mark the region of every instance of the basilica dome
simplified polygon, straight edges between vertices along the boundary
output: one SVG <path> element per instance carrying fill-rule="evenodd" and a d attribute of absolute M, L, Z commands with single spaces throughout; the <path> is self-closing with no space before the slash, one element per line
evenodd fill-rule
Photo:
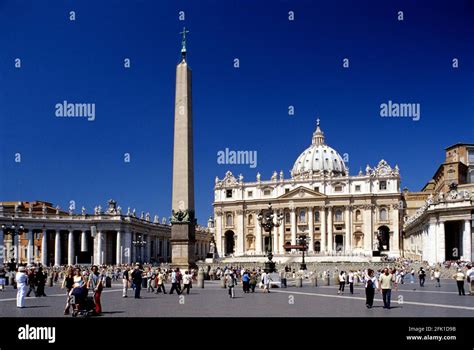
<path fill-rule="evenodd" d="M 332 148 L 325 144 L 324 133 L 321 131 L 318 118 L 316 131 L 313 133 L 312 144 L 307 149 L 302 152 L 295 162 L 291 172 L 292 178 L 305 178 L 314 175 L 318 176 L 324 174 L 336 176 L 345 176 L 348 172 L 343 160 L 339 153 Z"/>

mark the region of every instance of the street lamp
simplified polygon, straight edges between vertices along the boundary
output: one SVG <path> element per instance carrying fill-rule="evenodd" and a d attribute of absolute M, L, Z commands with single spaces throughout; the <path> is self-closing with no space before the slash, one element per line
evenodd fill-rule
<path fill-rule="evenodd" d="M 267 256 L 269 260 L 265 264 L 264 270 L 268 273 L 272 273 L 276 271 L 275 268 L 275 264 L 272 260 L 273 256 L 272 251 L 272 229 L 275 227 L 279 227 L 283 219 L 283 214 L 279 211 L 276 216 L 276 222 L 275 219 L 275 213 L 270 202 L 269 202 L 268 209 L 260 211 L 258 215 L 258 220 L 259 224 L 269 235 L 269 247 Z"/>
<path fill-rule="evenodd" d="M 301 247 L 300 248 L 302 251 L 302 262 L 300 265 L 300 269 L 304 271 L 304 270 L 308 269 L 306 268 L 305 259 L 305 251 L 307 248 L 307 239 L 306 235 L 300 235 L 299 238 L 298 242 Z"/>
<path fill-rule="evenodd" d="M 11 219 L 12 222 L 10 226 L 4 224 L 3 223 L 1 227 L 4 232 L 10 234 L 12 238 L 13 246 L 11 249 L 12 257 L 12 262 L 14 262 L 16 258 L 15 255 L 15 249 L 14 245 L 15 240 L 15 236 L 19 236 L 23 234 L 24 232 L 24 226 L 21 224 L 17 226 L 15 223 L 14 215 Z M 18 256 L 20 256 L 20 252 L 18 250 Z M 19 258 L 18 261 L 19 263 Z"/>
<path fill-rule="evenodd" d="M 132 241 L 132 243 L 134 246 L 135 247 L 141 248 L 145 246 L 147 243 L 147 241 L 143 239 L 141 235 L 138 235 L 137 238 L 137 240 Z M 139 262 L 141 262 L 141 249 L 139 249 L 139 258 Z"/>

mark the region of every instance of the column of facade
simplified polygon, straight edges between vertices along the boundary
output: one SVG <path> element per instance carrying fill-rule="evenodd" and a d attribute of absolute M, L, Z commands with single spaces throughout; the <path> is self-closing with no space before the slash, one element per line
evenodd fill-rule
<path fill-rule="evenodd" d="M 280 227 L 274 227 L 274 229 L 272 231 L 272 251 L 273 253 L 277 253 L 278 251 L 278 246 L 280 245 L 279 240 L 279 232 L 278 228 Z"/>
<path fill-rule="evenodd" d="M 215 231 L 216 247 L 217 253 L 219 257 L 224 256 L 223 242 L 222 237 L 222 213 L 216 211 L 215 214 L 215 227 L 214 225 Z"/>
<path fill-rule="evenodd" d="M 307 211 L 308 221 L 308 235 L 309 233 L 308 242 L 309 246 L 308 247 L 308 252 L 314 252 L 314 216 L 313 207 L 308 207 Z"/>
<path fill-rule="evenodd" d="M 333 243 L 334 239 L 333 234 L 333 226 L 332 221 L 333 223 L 332 212 L 332 207 L 328 207 L 327 227 L 328 238 L 327 239 L 328 247 L 328 251 L 331 252 L 333 251 Z"/>
<path fill-rule="evenodd" d="M 95 264 L 98 265 L 102 265 L 104 260 L 103 243 L 103 235 L 102 231 L 97 231 L 96 240 L 97 238 L 97 257 Z"/>
<path fill-rule="evenodd" d="M 43 229 L 42 232 L 41 254 L 41 264 L 44 266 L 48 266 L 48 258 L 47 237 L 47 233 L 46 229 Z"/>
<path fill-rule="evenodd" d="M 351 206 L 346 206 L 345 209 L 345 234 L 344 249 L 346 253 L 346 254 L 351 252 L 352 250 L 352 229 L 351 210 Z"/>
<path fill-rule="evenodd" d="M 32 229 L 29 229 L 27 235 L 27 262 L 28 264 L 32 264 L 34 261 L 34 233 Z"/>
<path fill-rule="evenodd" d="M 255 224 L 256 236 L 256 242 L 255 247 L 257 255 L 262 253 L 262 228 L 259 222 L 256 222 Z"/>
<path fill-rule="evenodd" d="M 81 252 L 87 252 L 88 250 L 88 245 L 87 234 L 85 230 L 84 229 L 81 233 Z"/>
<path fill-rule="evenodd" d="M 325 252 L 327 251 L 326 236 L 326 211 L 325 207 L 322 207 L 320 211 L 320 219 L 321 223 L 320 227 L 321 247 L 321 252 Z"/>
<path fill-rule="evenodd" d="M 146 255 L 146 259 L 145 261 L 149 263 L 151 262 L 151 238 L 150 234 L 147 234 L 146 237 L 145 241 L 147 242 L 145 246 L 146 250 L 145 255 Z"/>
<path fill-rule="evenodd" d="M 372 210 L 370 205 L 368 205 L 364 207 L 364 213 L 363 211 L 364 219 L 364 223 L 363 221 L 364 229 L 364 249 L 367 253 L 371 253 L 374 249 L 373 245 L 372 244 L 372 238 L 373 234 L 372 229 Z"/>
<path fill-rule="evenodd" d="M 4 243 L 4 231 L 2 230 L 0 230 L 0 262 L 2 265 L 5 261 L 6 262 L 5 250 Z"/>
<path fill-rule="evenodd" d="M 296 212 L 295 208 L 291 208 L 290 211 L 291 229 L 291 245 L 296 245 L 296 234 L 297 230 L 296 217 Z M 292 251 L 295 251 L 293 248 Z"/>
<path fill-rule="evenodd" d="M 16 262 L 20 262 L 19 249 L 19 237 L 18 235 L 14 235 L 12 240 L 13 250 L 14 257 L 16 261 Z"/>
<path fill-rule="evenodd" d="M 69 230 L 68 237 L 68 265 L 74 265 L 74 258 L 75 254 L 74 249 L 74 235 L 73 230 Z"/>
<path fill-rule="evenodd" d="M 463 250 L 462 254 L 463 256 L 463 260 L 466 260 L 471 261 L 472 257 L 472 250 L 471 252 L 472 247 L 471 228 L 471 221 L 469 220 L 465 220 L 464 223 L 463 233 L 462 238 L 463 236 L 463 242 L 462 247 L 463 245 Z"/>
<path fill-rule="evenodd" d="M 116 233 L 116 264 L 120 264 L 124 263 L 122 261 L 123 251 L 122 238 L 120 230 L 117 230 Z"/>
<path fill-rule="evenodd" d="M 437 253 L 436 251 L 437 257 L 437 261 L 435 262 L 440 262 L 440 263 L 444 262 L 446 257 L 445 246 L 445 225 L 444 221 L 439 221 L 437 224 L 436 228 L 437 230 L 436 234 L 437 240 Z"/>
<path fill-rule="evenodd" d="M 285 243 L 284 232 L 285 234 L 285 229 L 284 218 L 281 224 L 278 228 L 279 236 L 279 243 L 278 248 L 277 250 L 279 254 L 284 254 L 284 252 L 285 252 L 283 247 Z"/>
<path fill-rule="evenodd" d="M 245 251 L 244 244 L 244 211 L 242 210 L 237 210 L 236 213 L 236 217 L 237 223 L 236 221 L 237 234 L 237 238 L 236 255 L 243 255 Z"/>
<path fill-rule="evenodd" d="M 61 243 L 60 230 L 56 230 L 55 233 L 55 263 L 54 261 L 55 266 L 59 266 L 61 262 Z"/>
<path fill-rule="evenodd" d="M 133 260 L 132 259 L 132 241 L 131 232 L 124 232 L 124 236 L 122 239 L 123 244 L 123 248 L 122 251 L 123 255 L 121 259 L 123 264 L 131 264 Z"/>
<path fill-rule="evenodd" d="M 400 238 L 399 220 L 399 216 L 398 205 L 394 206 L 393 205 L 392 215 L 391 222 L 392 220 L 393 232 L 393 243 L 390 247 L 390 251 L 391 251 L 398 255 L 400 254 L 400 242 L 399 238 Z"/>

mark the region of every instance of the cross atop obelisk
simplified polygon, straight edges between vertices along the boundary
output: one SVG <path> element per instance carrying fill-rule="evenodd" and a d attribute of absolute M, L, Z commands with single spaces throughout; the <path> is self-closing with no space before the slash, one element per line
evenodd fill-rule
<path fill-rule="evenodd" d="M 182 34 L 182 50 L 181 48 L 182 59 L 185 60 L 186 54 L 186 34 L 189 33 L 189 30 L 186 30 L 186 27 L 183 27 L 183 31 L 178 34 Z"/>
<path fill-rule="evenodd" d="M 194 179 L 193 156 L 193 136 L 192 113 L 192 77 L 191 70 L 186 61 L 186 33 L 190 32 L 184 27 L 182 33 L 182 46 L 181 50 L 182 58 L 181 62 L 176 66 L 176 81 L 174 127 L 173 172 L 171 235 L 171 244 L 172 266 L 186 269 L 195 264 L 195 257 L 194 253 L 195 245 L 195 228 L 196 222 L 194 210 Z"/>

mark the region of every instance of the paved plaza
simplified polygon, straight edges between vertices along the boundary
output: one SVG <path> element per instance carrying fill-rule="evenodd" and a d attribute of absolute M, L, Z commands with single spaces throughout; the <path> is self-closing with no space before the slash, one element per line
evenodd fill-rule
<path fill-rule="evenodd" d="M 474 296 L 458 296 L 454 280 L 442 280 L 442 288 L 437 288 L 429 280 L 422 289 L 418 284 L 405 284 L 399 286 L 399 290 L 392 293 L 392 310 L 386 310 L 382 308 L 381 294 L 377 293 L 373 309 L 366 309 L 365 304 L 365 292 L 362 285 L 356 286 L 352 296 L 347 286 L 345 295 L 337 295 L 337 286 L 320 285 L 314 288 L 305 282 L 302 289 L 294 287 L 294 281 L 289 280 L 288 288 L 274 288 L 269 295 L 257 289 L 255 293 L 244 294 L 240 283 L 236 289 L 236 299 L 230 299 L 226 289 L 221 288 L 220 281 L 206 281 L 205 289 L 193 287 L 190 294 L 182 297 L 175 295 L 152 294 L 142 290 L 142 299 L 133 299 L 133 291 L 129 289 L 129 298 L 122 298 L 121 284 L 115 283 L 104 291 L 102 297 L 103 314 L 99 317 L 239 317 L 444 317 L 474 317 Z M 0 313 L 2 317 L 72 317 L 63 315 L 65 300 L 65 292 L 56 286 L 45 289 L 48 297 L 30 297 L 26 299 L 26 309 L 16 309 L 16 290 L 8 286 L 5 292 L 0 293 Z M 166 285 L 168 292 L 171 285 Z"/>

